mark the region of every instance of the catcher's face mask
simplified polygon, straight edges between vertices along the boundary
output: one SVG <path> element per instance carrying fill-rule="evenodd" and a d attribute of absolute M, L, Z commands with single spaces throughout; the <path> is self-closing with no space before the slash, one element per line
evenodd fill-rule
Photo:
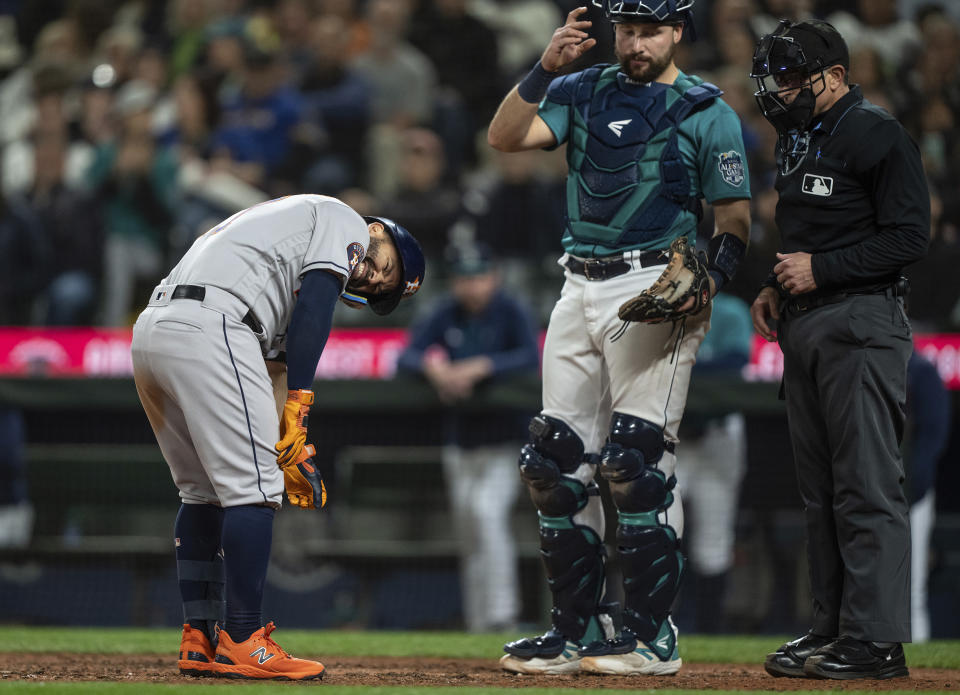
<path fill-rule="evenodd" d="M 812 118 L 817 98 L 826 88 L 823 72 L 826 66 L 820 57 L 807 57 L 799 39 L 788 34 L 793 26 L 789 20 L 782 20 L 774 33 L 766 35 L 759 42 L 754 55 L 751 76 L 755 79 L 758 87 L 755 97 L 763 114 L 780 133 L 805 130 Z"/>
<path fill-rule="evenodd" d="M 780 169 L 783 174 L 792 173 L 804 158 L 809 137 L 808 129 L 814 116 L 818 97 L 826 90 L 825 70 L 836 64 L 848 68 L 849 57 L 846 45 L 839 33 L 829 23 L 811 20 L 794 24 L 788 20 L 782 20 L 774 32 L 762 37 L 757 46 L 750 75 L 755 79 L 758 88 L 754 95 L 762 113 L 778 132 L 780 139 Z"/>

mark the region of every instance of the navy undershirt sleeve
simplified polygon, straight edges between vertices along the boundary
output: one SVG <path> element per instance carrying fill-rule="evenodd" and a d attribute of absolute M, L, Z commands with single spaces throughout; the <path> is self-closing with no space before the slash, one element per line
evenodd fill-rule
<path fill-rule="evenodd" d="M 319 359 L 330 333 L 334 308 L 342 289 L 341 280 L 334 274 L 321 270 L 313 270 L 303 276 L 297 302 L 293 311 L 286 338 L 288 372 L 287 377 L 288 389 L 311 389 Z"/>

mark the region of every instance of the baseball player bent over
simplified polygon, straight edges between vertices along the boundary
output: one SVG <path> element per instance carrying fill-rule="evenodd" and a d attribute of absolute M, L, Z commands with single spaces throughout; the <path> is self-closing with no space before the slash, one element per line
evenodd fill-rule
<path fill-rule="evenodd" d="M 566 221 L 562 234 L 565 285 L 550 319 L 543 356 L 543 410 L 530 424 L 531 441 L 521 450 L 519 466 L 539 515 L 540 545 L 553 602 L 551 629 L 545 635 L 507 643 L 501 665 L 510 672 L 537 673 L 675 674 L 681 666 L 676 631 L 669 616 L 685 564 L 679 548 L 683 515 L 674 487 L 675 449 L 695 353 L 709 326 L 709 300 L 734 273 L 745 252 L 748 237 L 750 192 L 739 118 L 720 98 L 721 90 L 677 69 L 672 56 L 684 33 L 691 33 L 690 0 L 655 2 L 594 0 L 612 22 L 619 65 L 600 65 L 559 77 L 558 72 L 593 46 L 584 7 L 574 9 L 554 35 L 531 73 L 505 97 L 489 127 L 488 140 L 497 150 L 512 151 L 567 145 Z M 602 601 L 605 576 L 603 512 L 594 477 L 598 469 L 610 486 L 618 520 L 616 538 L 624 582 L 622 630 L 614 630 L 615 606 Z M 704 263 L 677 239 L 694 242 L 702 197 L 712 204 L 717 226 Z M 671 266 L 682 266 L 699 278 L 672 303 L 666 297 L 675 281 L 656 282 Z M 628 305 L 645 302 L 636 324 Z"/>
<path fill-rule="evenodd" d="M 405 229 L 382 217 L 362 217 L 341 201 L 321 195 L 296 195 L 269 201 L 238 212 L 200 237 L 157 288 L 133 328 L 132 355 L 136 388 L 182 500 L 175 524 L 176 558 L 185 619 L 178 663 L 181 673 L 197 676 L 298 680 L 322 678 L 324 667 L 320 663 L 291 657 L 271 637 L 273 623 L 262 624 L 261 601 L 271 546 L 273 517 L 284 496 L 300 508 L 321 508 L 327 493 L 312 461 L 314 450 L 306 441 L 313 377 L 331 327 L 333 311 L 338 298 L 353 306 L 368 305 L 377 315 L 389 314 L 403 298 L 415 294 L 423 280 L 425 267 L 420 245 Z"/>

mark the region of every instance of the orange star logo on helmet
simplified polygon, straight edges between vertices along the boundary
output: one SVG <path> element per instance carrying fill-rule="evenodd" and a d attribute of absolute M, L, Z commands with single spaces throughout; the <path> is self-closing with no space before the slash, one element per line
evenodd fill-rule
<path fill-rule="evenodd" d="M 420 278 L 418 277 L 413 281 L 406 282 L 405 288 L 402 296 L 408 296 L 413 294 L 419 289 L 420 283 Z"/>

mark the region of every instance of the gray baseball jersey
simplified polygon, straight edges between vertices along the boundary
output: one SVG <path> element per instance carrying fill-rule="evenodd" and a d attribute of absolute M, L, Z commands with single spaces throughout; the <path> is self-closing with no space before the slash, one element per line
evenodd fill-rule
<path fill-rule="evenodd" d="M 339 200 L 319 195 L 298 195 L 269 201 L 235 214 L 199 238 L 153 294 L 133 329 L 132 352 L 135 382 L 141 401 L 184 502 L 234 506 L 244 504 L 281 505 L 284 478 L 276 463 L 275 443 L 279 437 L 279 423 L 271 380 L 263 357 L 270 345 L 282 339 L 294 307 L 302 275 L 313 269 L 331 270 L 346 278 L 364 256 L 370 238 L 363 218 Z M 181 285 L 204 286 L 203 297 L 181 297 L 174 290 Z M 243 319 L 250 310 L 265 329 L 258 336 Z"/>
<path fill-rule="evenodd" d="M 347 278 L 353 269 L 364 257 L 369 239 L 367 224 L 359 214 L 336 198 L 305 193 L 267 201 L 236 213 L 199 237 L 163 282 L 170 285 L 199 284 L 218 287 L 238 297 L 250 310 L 263 327 L 265 336 L 272 342 L 284 334 L 290 319 L 303 274 L 314 269 L 330 270 Z"/>

